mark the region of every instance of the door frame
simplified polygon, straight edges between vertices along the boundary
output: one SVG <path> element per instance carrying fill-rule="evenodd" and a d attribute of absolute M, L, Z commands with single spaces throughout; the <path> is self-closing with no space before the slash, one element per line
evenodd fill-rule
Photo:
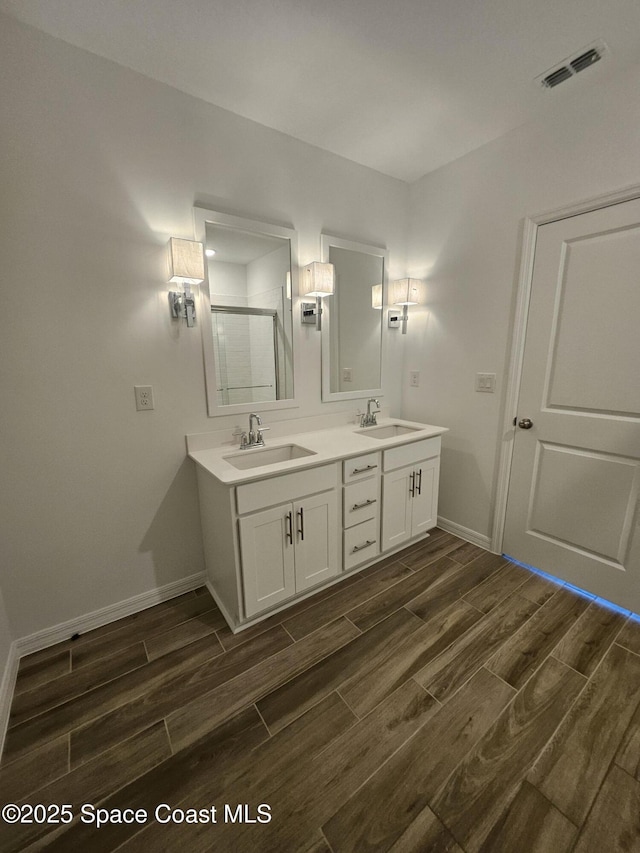
<path fill-rule="evenodd" d="M 640 183 L 622 189 L 524 218 L 520 253 L 521 257 L 516 296 L 515 314 L 509 356 L 509 364 L 501 434 L 502 438 L 496 489 L 494 519 L 491 538 L 491 552 L 502 553 L 515 433 L 514 420 L 516 416 L 521 383 L 526 334 L 533 277 L 533 270 L 538 230 L 542 225 L 640 198 Z"/>

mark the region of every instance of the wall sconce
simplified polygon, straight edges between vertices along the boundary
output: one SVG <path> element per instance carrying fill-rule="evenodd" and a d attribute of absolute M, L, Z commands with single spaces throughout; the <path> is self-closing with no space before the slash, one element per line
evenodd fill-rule
<path fill-rule="evenodd" d="M 169 255 L 169 281 L 173 283 L 180 283 L 185 287 L 183 291 L 169 291 L 169 301 L 172 317 L 176 319 L 183 316 L 187 321 L 187 327 L 193 327 L 195 319 L 195 297 L 191 290 L 190 286 L 200 284 L 205 278 L 203 247 L 202 243 L 190 240 L 178 238 L 170 238 L 168 247 Z"/>
<path fill-rule="evenodd" d="M 398 316 L 398 312 L 391 310 L 389 313 L 389 327 L 396 328 L 402 324 L 402 334 L 406 334 L 407 330 L 408 312 L 408 306 L 413 305 L 420 304 L 421 300 L 421 292 L 422 282 L 417 279 L 408 278 L 392 282 L 390 304 L 403 306 L 402 316 Z"/>
<path fill-rule="evenodd" d="M 316 298 L 316 303 L 303 302 L 301 306 L 301 319 L 303 324 L 315 324 L 316 330 L 321 330 L 322 299 L 334 293 L 335 279 L 335 272 L 333 264 L 329 263 L 314 262 L 303 268 L 300 292 L 302 297 L 312 296 Z"/>
<path fill-rule="evenodd" d="M 372 286 L 372 308 L 381 310 L 383 306 L 383 284 L 377 284 Z"/>

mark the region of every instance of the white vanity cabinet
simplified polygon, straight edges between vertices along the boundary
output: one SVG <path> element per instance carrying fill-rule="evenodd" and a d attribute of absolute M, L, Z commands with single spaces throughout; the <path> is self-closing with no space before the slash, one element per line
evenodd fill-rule
<path fill-rule="evenodd" d="M 368 431 L 347 426 L 314 433 L 293 434 L 285 442 L 243 455 L 226 447 L 189 450 L 196 462 L 204 551 L 208 586 L 232 630 L 237 631 L 314 592 L 341 580 L 341 575 L 365 569 L 387 555 L 426 535 L 436 525 L 441 429 L 398 420 Z M 272 461 L 281 453 L 283 461 Z M 203 440 L 194 435 L 194 444 Z"/>
<path fill-rule="evenodd" d="M 339 514 L 336 464 L 293 474 L 275 477 L 236 488 L 239 544 L 245 617 L 249 618 L 288 600 L 295 595 L 335 577 L 340 572 L 339 545 Z"/>
<path fill-rule="evenodd" d="M 390 449 L 383 452 L 382 502 L 383 508 L 382 517 L 381 548 L 383 552 L 397 548 L 410 539 L 426 533 L 437 524 L 437 504 L 439 477 L 440 447 L 440 436 Z"/>

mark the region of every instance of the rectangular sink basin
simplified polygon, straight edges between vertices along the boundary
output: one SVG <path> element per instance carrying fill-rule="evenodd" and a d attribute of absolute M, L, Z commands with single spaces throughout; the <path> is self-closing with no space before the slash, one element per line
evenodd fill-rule
<path fill-rule="evenodd" d="M 411 427 L 398 424 L 392 424 L 363 428 L 355 431 L 360 434 L 372 438 L 380 440 L 409 434 L 421 430 L 417 427 Z"/>
<path fill-rule="evenodd" d="M 285 462 L 309 456 L 316 455 L 315 452 L 294 444 L 289 444 L 276 447 L 269 447 L 248 449 L 222 458 L 240 471 L 268 465 Z"/>

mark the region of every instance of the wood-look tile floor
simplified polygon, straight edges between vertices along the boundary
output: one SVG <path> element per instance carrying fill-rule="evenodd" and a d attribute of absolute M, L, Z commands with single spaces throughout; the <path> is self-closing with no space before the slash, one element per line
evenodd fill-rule
<path fill-rule="evenodd" d="M 240 634 L 233 636 L 204 588 L 22 659 L 0 774 L 0 803 L 17 803 L 33 822 L 10 825 L 0 821 L 0 849 L 81 851 L 262 851 L 438 853 L 609 853 L 640 850 L 640 622 L 436 529 L 428 539 Z M 56 817 L 50 806 L 68 804 L 71 824 L 42 824 L 42 816 Z M 98 807 L 109 819 L 98 829 L 94 823 Z"/>

